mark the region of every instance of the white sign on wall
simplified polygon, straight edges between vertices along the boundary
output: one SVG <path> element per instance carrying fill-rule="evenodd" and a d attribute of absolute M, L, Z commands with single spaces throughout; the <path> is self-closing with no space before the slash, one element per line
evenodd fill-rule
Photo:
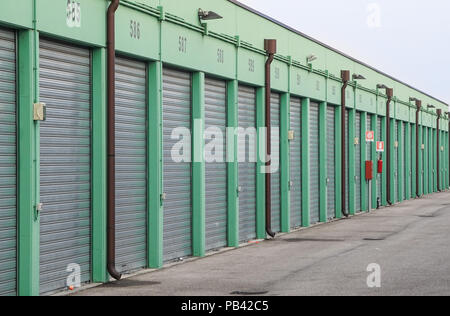
<path fill-rule="evenodd" d="M 75 0 L 67 0 L 66 15 L 66 22 L 68 27 L 72 28 L 77 27 L 81 27 L 81 4 L 78 2 L 73 1 Z"/>

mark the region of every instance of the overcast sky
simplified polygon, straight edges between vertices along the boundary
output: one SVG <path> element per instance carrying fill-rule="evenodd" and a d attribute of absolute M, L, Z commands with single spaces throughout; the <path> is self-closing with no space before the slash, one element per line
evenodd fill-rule
<path fill-rule="evenodd" d="M 450 80 L 448 76 L 450 69 L 450 1 L 434 0 L 316 0 L 240 0 L 244 3 L 292 27 L 377 68 L 411 85 L 440 99 L 446 103 L 450 103 Z"/>

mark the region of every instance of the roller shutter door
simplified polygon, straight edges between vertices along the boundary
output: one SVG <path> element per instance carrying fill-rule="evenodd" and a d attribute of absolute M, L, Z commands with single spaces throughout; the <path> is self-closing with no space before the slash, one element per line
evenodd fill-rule
<path fill-rule="evenodd" d="M 275 233 L 281 231 L 281 222 L 280 218 L 281 206 L 281 199 L 279 162 L 280 150 L 280 136 L 279 132 L 280 128 L 280 95 L 272 92 L 271 97 L 271 173 L 271 207 L 272 225 L 272 229 Z"/>
<path fill-rule="evenodd" d="M 47 120 L 41 123 L 40 131 L 41 161 L 40 179 L 41 201 L 44 205 L 40 220 L 40 292 L 44 293 L 64 288 L 69 274 L 66 270 L 69 264 L 78 264 L 81 269 L 81 282 L 91 281 L 91 91 L 90 50 L 46 40 L 40 40 L 40 101 L 47 104 Z"/>
<path fill-rule="evenodd" d="M 181 155 L 180 161 L 172 159 L 172 150 L 181 139 L 171 137 L 174 129 L 182 129 L 186 132 L 191 130 L 191 74 L 175 70 L 163 69 L 163 167 L 164 191 L 166 198 L 163 203 L 164 207 L 163 226 L 163 260 L 167 261 L 179 258 L 183 258 L 192 254 L 192 223 L 191 180 L 191 138 L 186 134 L 185 143 L 187 147 L 182 151 L 176 152 Z M 181 160 L 182 156 L 186 158 Z"/>
<path fill-rule="evenodd" d="M 376 178 L 377 192 L 377 201 L 379 201 L 380 206 L 382 203 L 382 174 L 381 174 L 377 172 Z M 382 136 L 382 121 L 381 117 L 377 117 L 377 140 L 379 141 L 383 141 Z M 379 159 L 381 159 L 381 153 L 377 153 L 378 160 Z"/>
<path fill-rule="evenodd" d="M 117 57 L 116 62 L 116 174 L 116 265 L 119 272 L 128 272 L 135 269 L 147 267 L 147 149 L 146 78 L 146 67 L 145 63 Z"/>
<path fill-rule="evenodd" d="M 346 109 L 345 118 L 346 122 L 345 123 L 346 126 L 345 131 L 345 144 L 346 144 L 345 149 L 346 153 L 345 156 L 345 160 L 346 188 L 346 193 L 345 191 L 346 199 L 345 203 L 346 209 L 348 213 L 350 210 L 350 183 L 349 172 L 350 168 L 349 163 L 349 149 L 353 142 L 350 142 L 349 135 L 349 111 L 350 110 Z"/>
<path fill-rule="evenodd" d="M 394 202 L 398 202 L 399 200 L 399 184 L 398 177 L 399 167 L 398 169 L 399 163 L 399 150 L 398 146 L 399 138 L 399 122 L 395 120 L 394 121 L 394 143 L 395 141 L 394 148 L 394 160 L 393 164 L 394 168 L 394 191 L 395 193 Z"/>
<path fill-rule="evenodd" d="M 311 224 L 318 223 L 320 219 L 320 174 L 319 151 L 319 106 L 317 103 L 311 102 L 310 107 L 310 142 L 309 146 L 310 154 L 310 220 Z"/>
<path fill-rule="evenodd" d="M 371 142 L 366 142 L 366 154 L 365 152 L 366 161 L 372 161 L 372 150 L 373 143 Z M 367 185 L 366 186 L 366 190 L 365 195 L 367 203 L 367 210 L 369 209 L 369 205 L 370 205 L 372 201 L 370 199 L 370 190 L 369 183 L 370 182 L 366 181 Z M 367 114 L 366 125 L 366 131 L 373 131 L 372 124 L 372 118 L 371 114 Z M 365 172 L 360 176 L 364 177 L 364 181 L 365 179 Z M 364 139 L 361 141 L 365 141 Z"/>
<path fill-rule="evenodd" d="M 335 148 L 335 110 L 334 106 L 327 106 L 327 215 L 328 219 L 333 219 L 336 217 L 335 206 L 335 167 L 336 163 Z"/>
<path fill-rule="evenodd" d="M 294 133 L 294 139 L 290 141 L 290 179 L 292 183 L 290 190 L 290 197 L 291 201 L 290 210 L 290 216 L 291 228 L 296 228 L 302 226 L 302 170 L 301 166 L 302 162 L 301 157 L 301 149 L 302 145 L 301 132 L 301 100 L 298 98 L 291 97 L 290 106 L 290 128 Z"/>
<path fill-rule="evenodd" d="M 355 130 L 355 137 L 359 139 L 358 145 L 355 145 L 355 180 L 354 178 L 355 184 L 355 194 L 356 208 L 356 212 L 362 211 L 361 204 L 362 194 L 361 189 L 362 191 L 361 184 L 361 113 L 356 111 Z"/>
<path fill-rule="evenodd" d="M 227 244 L 227 170 L 225 153 L 226 147 L 225 139 L 226 133 L 226 82 L 207 78 L 205 84 L 205 127 L 207 131 L 206 136 L 206 146 L 213 140 L 216 144 L 218 140 L 213 139 L 216 133 L 213 129 L 220 129 L 223 136 L 220 145 L 218 145 L 212 150 L 207 150 L 206 153 L 211 152 L 212 156 L 218 158 L 213 161 L 207 159 L 205 168 L 206 200 L 206 222 L 205 226 L 206 234 L 206 249 L 209 250 L 226 246 Z M 211 129 L 211 134 L 208 133 L 208 129 Z"/>
<path fill-rule="evenodd" d="M 0 296 L 16 295 L 17 248 L 16 244 L 17 234 L 17 216 L 16 161 L 16 64 L 16 52 L 15 33 L 0 28 Z"/>
<path fill-rule="evenodd" d="M 256 238 L 256 154 L 257 150 L 256 135 L 256 89 L 244 86 L 239 86 L 238 99 L 238 126 L 243 131 L 252 127 L 254 132 L 246 136 L 244 133 L 240 133 L 238 145 L 239 157 L 239 174 L 238 178 L 241 191 L 239 194 L 239 236 L 241 242 L 247 241 Z"/>

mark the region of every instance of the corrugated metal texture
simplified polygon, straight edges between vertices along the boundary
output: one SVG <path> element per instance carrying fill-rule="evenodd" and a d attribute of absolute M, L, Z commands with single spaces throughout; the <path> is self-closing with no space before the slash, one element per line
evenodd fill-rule
<path fill-rule="evenodd" d="M 213 161 L 207 158 L 205 169 L 205 179 L 206 190 L 205 194 L 206 202 L 206 222 L 205 226 L 206 234 L 206 249 L 209 250 L 226 246 L 227 244 L 227 170 L 225 153 L 226 149 L 226 85 L 225 81 L 211 79 L 207 78 L 205 82 L 205 112 L 206 146 L 211 142 L 217 143 L 220 140 L 220 145 L 214 147 L 214 150 L 206 150 L 218 158 Z M 221 140 L 214 139 L 216 133 L 215 129 L 220 129 L 223 136 Z"/>
<path fill-rule="evenodd" d="M 355 137 L 359 139 L 358 143 L 355 147 L 355 180 L 354 178 L 355 184 L 355 201 L 356 207 L 355 209 L 357 213 L 362 210 L 361 204 L 362 196 L 361 178 L 362 174 L 361 163 L 361 141 L 362 143 L 361 134 L 361 112 L 356 112 L 355 123 Z"/>
<path fill-rule="evenodd" d="M 366 147 L 365 160 L 368 161 L 372 161 L 372 149 L 373 143 L 371 142 L 366 142 Z M 371 114 L 367 114 L 366 125 L 366 131 L 373 131 L 372 122 L 372 116 Z M 369 184 L 367 183 L 365 191 L 365 195 L 367 203 L 367 209 L 369 209 L 369 205 L 371 204 L 370 195 L 370 191 Z M 365 178 L 365 171 L 361 176 Z M 361 140 L 365 142 L 365 138 Z"/>
<path fill-rule="evenodd" d="M 408 171 L 406 167 L 406 146 L 406 136 L 405 129 L 406 123 L 402 122 L 401 138 L 402 144 L 402 149 L 401 147 L 402 153 L 402 161 L 400 165 L 400 169 L 401 167 L 403 171 L 403 186 L 402 196 L 403 200 L 407 200 L 406 194 L 407 174 Z"/>
<path fill-rule="evenodd" d="M 254 128 L 253 138 L 242 133 L 239 136 L 238 148 L 239 154 L 239 174 L 238 178 L 241 189 L 239 196 L 239 237 L 241 242 L 247 241 L 256 238 L 256 156 L 257 151 L 256 134 L 256 89 L 249 87 L 240 85 L 238 93 L 238 125 L 240 129 Z"/>
<path fill-rule="evenodd" d="M 192 255 L 192 206 L 191 179 L 192 175 L 191 164 L 191 138 L 186 134 L 185 145 L 184 152 L 177 152 L 174 154 L 185 154 L 188 161 L 184 160 L 179 162 L 172 158 L 172 150 L 177 143 L 181 140 L 182 136 L 172 138 L 172 134 L 176 128 L 184 129 L 186 132 L 191 130 L 191 75 L 188 73 L 164 68 L 163 73 L 163 165 L 164 193 L 167 195 L 164 201 L 163 232 L 163 257 L 165 261 Z"/>
<path fill-rule="evenodd" d="M 350 188 L 349 184 L 350 184 L 349 172 L 350 168 L 349 163 L 349 149 L 352 144 L 353 146 L 353 142 L 350 141 L 349 136 L 349 111 L 347 108 L 345 111 L 345 121 L 346 119 L 345 126 L 346 124 L 345 133 L 345 142 L 346 146 L 345 150 L 346 152 L 345 156 L 345 160 L 346 188 L 346 199 L 345 203 L 346 211 L 349 212 L 350 210 L 350 191 L 349 187 Z"/>
<path fill-rule="evenodd" d="M 381 205 L 382 202 L 382 174 L 381 174 L 377 172 L 377 179 L 376 177 L 377 184 L 376 182 L 377 188 L 377 201 L 378 199 Z M 381 117 L 377 117 L 377 141 L 383 141 L 382 134 L 382 121 Z M 381 159 L 381 153 L 377 153 L 378 160 L 379 159 Z M 375 165 L 376 168 L 379 168 L 377 167 L 379 166 Z"/>
<path fill-rule="evenodd" d="M 15 295 L 17 291 L 16 281 L 17 261 L 17 248 L 16 244 L 17 234 L 17 208 L 16 152 L 17 154 L 16 145 L 17 138 L 16 131 L 16 54 L 15 33 L 0 28 L 0 296 Z"/>
<path fill-rule="evenodd" d="M 327 216 L 330 220 L 336 217 L 335 206 L 335 168 L 336 164 L 335 147 L 335 106 L 327 106 L 327 179 L 328 177 L 327 186 Z"/>
<path fill-rule="evenodd" d="M 147 266 L 147 158 L 147 135 L 146 74 L 146 67 L 145 63 L 117 57 L 116 62 L 116 266 L 119 272 L 126 272 Z"/>
<path fill-rule="evenodd" d="M 312 102 L 310 104 L 310 143 L 309 147 L 310 151 L 310 218 L 311 224 L 319 223 L 320 218 L 320 168 L 319 151 L 320 149 L 319 144 L 320 140 L 319 135 L 319 104 Z"/>
<path fill-rule="evenodd" d="M 271 96 L 271 173 L 271 205 L 272 225 L 272 229 L 275 233 L 281 231 L 281 205 L 280 172 L 279 164 L 280 150 L 280 95 L 276 93 L 272 93 Z"/>
<path fill-rule="evenodd" d="M 294 139 L 290 141 L 290 179 L 292 183 L 290 190 L 290 214 L 291 228 L 296 228 L 301 226 L 302 222 L 302 170 L 301 166 L 302 162 L 302 152 L 301 113 L 301 99 L 297 98 L 291 97 L 290 104 L 290 128 L 294 133 Z"/>
<path fill-rule="evenodd" d="M 413 130 L 413 128 L 414 124 L 410 124 L 409 131 L 410 129 L 410 165 L 410 177 L 408 183 L 408 184 L 410 188 L 410 198 L 415 197 L 416 193 L 417 192 L 413 192 L 413 170 L 415 170 L 415 159 L 416 147 L 414 139 Z"/>
<path fill-rule="evenodd" d="M 40 292 L 44 293 L 65 287 L 68 274 L 66 270 L 69 264 L 78 264 L 81 268 L 81 282 L 91 281 L 91 91 L 90 50 L 47 40 L 40 40 L 40 101 L 47 104 L 47 120 L 41 123 L 40 132 L 41 155 L 40 174 L 41 201 L 44 205 L 40 220 Z"/>
<path fill-rule="evenodd" d="M 397 202 L 399 201 L 399 180 L 398 176 L 399 172 L 399 148 L 398 146 L 394 146 L 394 163 L 393 161 L 394 167 L 394 188 L 395 194 L 394 201 Z M 394 126 L 395 140 L 393 140 L 399 144 L 399 130 L 400 122 L 396 120 L 394 120 Z"/>

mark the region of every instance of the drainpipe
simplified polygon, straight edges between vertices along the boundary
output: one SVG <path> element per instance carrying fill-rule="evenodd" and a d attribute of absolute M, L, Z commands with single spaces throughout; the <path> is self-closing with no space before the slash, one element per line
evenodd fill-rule
<path fill-rule="evenodd" d="M 419 153 L 421 150 L 419 139 L 419 127 L 420 129 L 419 122 L 420 111 L 421 109 L 422 103 L 420 100 L 416 100 L 416 195 L 419 199 L 420 197 L 419 191 L 420 193 L 419 184 L 420 186 L 419 175 L 420 171 L 419 170 L 420 165 L 419 162 L 419 157 L 420 157 Z"/>
<path fill-rule="evenodd" d="M 108 105 L 107 124 L 108 134 L 107 153 L 108 151 L 107 194 L 107 269 L 109 273 L 114 279 L 119 280 L 121 279 L 121 274 L 116 270 L 115 263 L 115 13 L 119 5 L 120 0 L 112 0 L 107 12 L 107 77 L 108 93 L 107 91 Z"/>
<path fill-rule="evenodd" d="M 267 234 L 273 238 L 275 237 L 275 233 L 272 231 L 271 218 L 271 149 L 271 80 L 271 65 L 274 59 L 277 47 L 276 43 L 277 44 L 276 40 L 269 40 L 265 39 L 265 49 L 268 55 L 265 67 L 265 114 L 266 136 L 266 168 L 265 181 L 266 189 L 265 187 L 266 195 L 266 230 Z"/>
<path fill-rule="evenodd" d="M 440 140 L 440 118 L 442 114 L 442 110 L 438 108 L 437 113 L 437 189 L 440 193 L 441 190 L 440 183 Z"/>
<path fill-rule="evenodd" d="M 387 147 L 387 201 L 389 205 L 393 205 L 391 198 L 391 160 L 391 140 L 390 119 L 391 121 L 390 114 L 390 104 L 392 100 L 393 96 L 393 89 L 391 88 L 387 88 L 386 90 L 387 98 L 386 109 L 386 113 L 387 123 L 386 121 Z"/>
<path fill-rule="evenodd" d="M 341 205 L 342 213 L 345 217 L 349 217 L 349 213 L 346 209 L 346 200 L 347 194 L 346 195 L 347 186 L 346 188 L 347 181 L 346 176 L 346 148 L 347 144 L 345 136 L 346 132 L 346 90 L 348 83 L 350 79 L 350 71 L 344 69 L 341 73 L 341 77 L 343 84 L 341 94 L 341 104 L 342 108 L 341 115 L 341 140 L 342 144 L 341 157 Z"/>

